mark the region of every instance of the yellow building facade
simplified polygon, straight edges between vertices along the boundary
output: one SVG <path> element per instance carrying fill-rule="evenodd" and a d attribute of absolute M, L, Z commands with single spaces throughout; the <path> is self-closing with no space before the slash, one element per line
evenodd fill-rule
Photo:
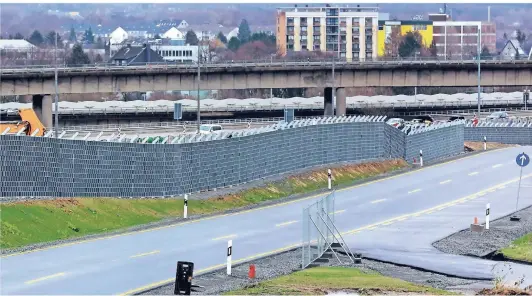
<path fill-rule="evenodd" d="M 422 42 L 424 47 L 430 47 L 433 41 L 433 21 L 417 21 L 413 20 L 411 21 L 379 21 L 377 38 L 378 40 L 378 56 L 381 57 L 385 55 L 386 45 L 390 37 L 391 39 L 393 30 L 398 29 L 402 37 L 403 36 L 410 32 L 418 32 L 422 38 Z"/>

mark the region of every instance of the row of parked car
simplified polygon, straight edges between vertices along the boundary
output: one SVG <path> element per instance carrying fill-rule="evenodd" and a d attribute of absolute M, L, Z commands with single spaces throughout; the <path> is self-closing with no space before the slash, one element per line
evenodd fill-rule
<path fill-rule="evenodd" d="M 415 125 L 424 124 L 428 126 L 436 123 L 449 122 L 460 120 L 465 120 L 466 118 L 460 115 L 454 115 L 450 116 L 447 120 L 435 120 L 431 115 L 427 115 L 423 116 L 420 116 L 408 121 L 402 118 L 391 118 L 386 122 L 390 125 L 402 130 L 406 127 L 411 125 Z M 510 119 L 507 112 L 503 111 L 493 112 L 493 113 L 486 117 L 486 120 L 501 120 Z M 477 120 L 476 117 L 472 120 Z"/>

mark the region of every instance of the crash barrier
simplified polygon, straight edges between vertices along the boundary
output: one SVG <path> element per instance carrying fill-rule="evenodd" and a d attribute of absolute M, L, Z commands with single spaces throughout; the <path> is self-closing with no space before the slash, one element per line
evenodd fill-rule
<path fill-rule="evenodd" d="M 404 130 L 400 130 L 385 123 L 385 117 L 353 116 L 344 117 L 295 120 L 288 124 L 280 123 L 260 128 L 225 132 L 215 134 L 183 135 L 173 139 L 165 138 L 161 141 L 135 143 L 136 139 L 128 140 L 125 135 L 90 141 L 81 139 L 6 135 L 0 135 L 0 169 L 2 173 L 0 196 L 13 198 L 40 197 L 168 197 L 231 186 L 270 176 L 324 164 L 343 162 L 360 162 L 372 160 L 404 158 L 411 163 L 422 149 L 425 163 L 440 158 L 463 152 L 464 123 L 459 121 L 428 126 L 410 126 Z"/>

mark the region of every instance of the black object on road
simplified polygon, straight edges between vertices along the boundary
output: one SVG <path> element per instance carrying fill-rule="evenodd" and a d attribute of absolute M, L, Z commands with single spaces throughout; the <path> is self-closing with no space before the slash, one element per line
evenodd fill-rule
<path fill-rule="evenodd" d="M 191 293 L 192 279 L 193 275 L 194 263 L 188 262 L 178 261 L 177 264 L 175 283 L 174 295 L 190 295 Z"/>

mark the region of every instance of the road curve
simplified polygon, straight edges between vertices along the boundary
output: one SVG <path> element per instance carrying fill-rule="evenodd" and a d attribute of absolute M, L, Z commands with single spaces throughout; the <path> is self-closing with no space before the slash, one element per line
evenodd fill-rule
<path fill-rule="evenodd" d="M 78 243 L 37 251 L 2 257 L 0 263 L 2 267 L 0 294 L 107 294 L 132 293 L 153 284 L 170 280 L 175 272 L 175 265 L 178 260 L 193 261 L 196 266 L 196 273 L 218 267 L 222 267 L 225 261 L 227 240 L 233 239 L 233 260 L 243 260 L 299 244 L 301 240 L 301 210 L 321 196 L 313 197 L 234 214 L 223 215 L 156 229 Z M 468 197 L 491 187 L 514 181 L 516 171 L 515 156 L 524 150 L 532 155 L 532 147 L 519 147 L 488 152 L 361 185 L 339 190 L 336 194 L 336 218 L 338 229 L 346 235 L 365 232 L 410 215 L 425 216 L 438 207 L 449 207 L 458 199 L 468 203 Z M 528 170 L 523 176 L 532 178 L 532 170 Z"/>

